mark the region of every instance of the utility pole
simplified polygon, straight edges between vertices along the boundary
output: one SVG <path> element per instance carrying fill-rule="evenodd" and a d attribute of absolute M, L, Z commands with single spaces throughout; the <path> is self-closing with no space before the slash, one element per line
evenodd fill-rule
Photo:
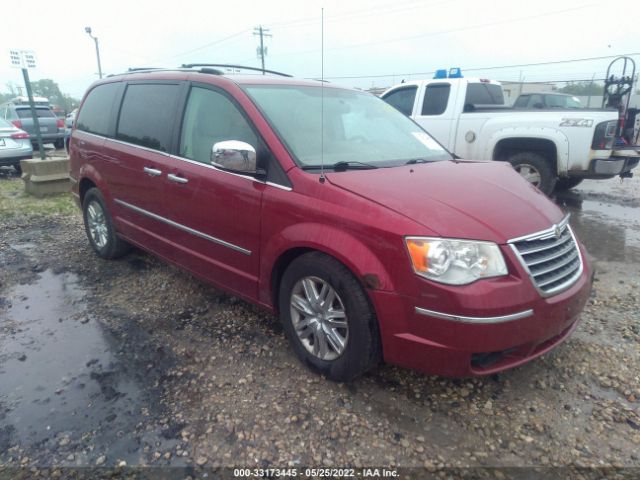
<path fill-rule="evenodd" d="M 587 108 L 591 108 L 590 107 L 592 92 L 592 88 L 593 86 L 596 73 L 594 72 L 592 76 L 592 78 L 589 84 L 589 86 L 587 92 L 588 95 Z"/>
<path fill-rule="evenodd" d="M 259 27 L 255 27 L 253 34 L 255 35 L 259 35 L 260 39 L 260 45 L 257 50 L 258 55 L 261 59 L 261 63 L 263 74 L 265 74 L 265 57 L 267 53 L 267 49 L 264 46 L 264 42 L 263 37 L 272 37 L 272 34 L 268 33 L 270 30 L 267 28 L 263 28 L 261 24 Z"/>

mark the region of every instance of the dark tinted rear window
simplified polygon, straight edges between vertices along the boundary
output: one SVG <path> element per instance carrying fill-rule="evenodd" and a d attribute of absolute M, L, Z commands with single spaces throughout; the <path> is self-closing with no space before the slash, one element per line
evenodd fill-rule
<path fill-rule="evenodd" d="M 118 123 L 116 138 L 127 142 L 162 151 L 168 151 L 171 140 L 171 136 L 176 119 L 175 113 L 180 87 L 176 84 L 134 84 L 127 87 Z"/>
<path fill-rule="evenodd" d="M 411 86 L 395 90 L 382 99 L 404 114 L 410 116 L 412 112 L 417 88 L 417 86 Z"/>
<path fill-rule="evenodd" d="M 112 110 L 116 101 L 117 94 L 121 85 L 120 83 L 109 83 L 95 87 L 88 95 L 82 106 L 78 116 L 77 125 L 77 129 L 104 136 L 110 136 L 109 127 L 112 114 Z"/>
<path fill-rule="evenodd" d="M 36 111 L 38 118 L 46 118 L 55 117 L 54 113 L 48 108 L 36 108 Z M 32 116 L 30 108 L 17 108 L 16 111 L 19 118 L 23 118 L 25 119 L 32 118 Z"/>
<path fill-rule="evenodd" d="M 476 105 L 504 105 L 504 98 L 502 88 L 498 85 L 486 83 L 468 83 L 465 101 L 465 105 L 469 104 Z"/>
<path fill-rule="evenodd" d="M 422 115 L 439 115 L 445 112 L 447 107 L 451 84 L 432 84 L 427 86 L 422 109 Z"/>

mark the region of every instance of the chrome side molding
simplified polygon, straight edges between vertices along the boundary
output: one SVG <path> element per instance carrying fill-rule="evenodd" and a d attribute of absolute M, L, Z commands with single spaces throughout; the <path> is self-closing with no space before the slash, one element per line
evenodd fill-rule
<path fill-rule="evenodd" d="M 144 215 L 193 235 L 204 239 L 216 244 L 221 245 L 247 255 L 251 255 L 252 251 L 209 235 L 176 222 L 123 201 L 119 199 L 114 199 L 115 203 L 125 207 L 143 215 Z"/>
<path fill-rule="evenodd" d="M 419 307 L 415 307 L 416 313 L 423 315 L 450 321 L 454 321 L 464 323 L 487 324 L 493 324 L 506 322 L 526 318 L 533 315 L 533 309 L 529 309 L 524 311 L 502 316 L 484 317 L 475 317 L 456 315 L 445 313 L 435 311 Z"/>

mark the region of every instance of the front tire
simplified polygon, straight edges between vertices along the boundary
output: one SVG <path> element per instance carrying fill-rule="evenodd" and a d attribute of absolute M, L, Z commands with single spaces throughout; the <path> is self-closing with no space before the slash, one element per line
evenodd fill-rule
<path fill-rule="evenodd" d="M 338 261 L 319 252 L 312 252 L 299 257 L 292 262 L 285 272 L 279 290 L 279 309 L 285 332 L 296 354 L 308 367 L 334 381 L 349 381 L 361 375 L 379 362 L 382 357 L 376 316 L 361 285 L 350 271 Z"/>
<path fill-rule="evenodd" d="M 521 176 L 542 191 L 546 196 L 552 193 L 556 183 L 557 177 L 551 166 L 550 162 L 543 156 L 534 152 L 521 152 L 510 156 L 507 160 Z"/>
<path fill-rule="evenodd" d="M 118 237 L 111 217 L 106 207 L 106 203 L 99 189 L 94 187 L 88 190 L 84 196 L 83 205 L 83 216 L 86 234 L 93 249 L 101 258 L 108 259 L 114 259 L 122 256 L 130 250 L 130 245 Z"/>

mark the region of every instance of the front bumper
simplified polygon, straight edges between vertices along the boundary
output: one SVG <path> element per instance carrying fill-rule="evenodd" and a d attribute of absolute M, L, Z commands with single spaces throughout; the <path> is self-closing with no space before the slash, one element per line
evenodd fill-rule
<path fill-rule="evenodd" d="M 570 288 L 556 295 L 545 298 L 538 294 L 528 279 L 507 279 L 492 285 L 479 282 L 470 288 L 465 307 L 458 305 L 455 314 L 429 307 L 429 299 L 409 297 L 387 292 L 370 292 L 380 323 L 385 361 L 432 374 L 451 376 L 473 376 L 490 374 L 523 364 L 547 352 L 565 340 L 577 326 L 580 314 L 588 298 L 591 288 L 593 271 L 582 250 L 584 268 L 582 274 Z"/>

